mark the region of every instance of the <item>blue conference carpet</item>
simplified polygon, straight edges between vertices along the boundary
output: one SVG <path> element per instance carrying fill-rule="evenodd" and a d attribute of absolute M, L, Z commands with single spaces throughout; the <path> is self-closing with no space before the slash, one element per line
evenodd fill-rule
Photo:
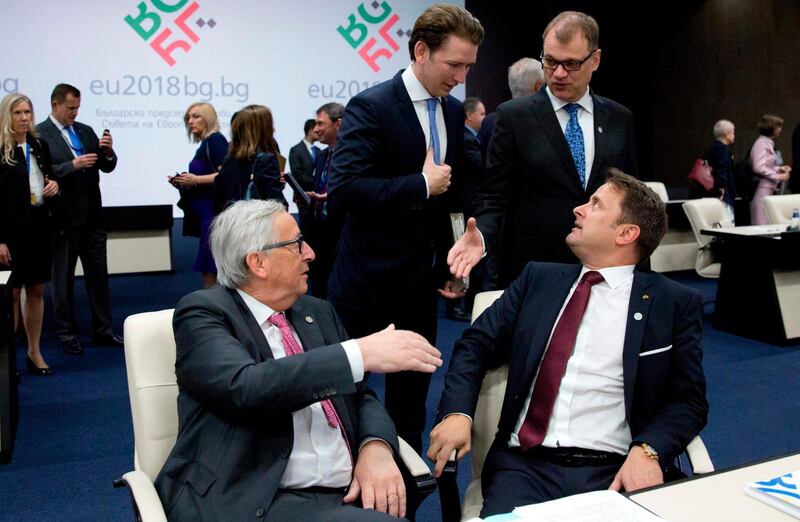
<path fill-rule="evenodd" d="M 82 357 L 64 356 L 54 336 L 51 311 L 48 306 L 43 337 L 43 353 L 56 374 L 48 379 L 28 376 L 24 370 L 24 346 L 16 350 L 22 378 L 20 391 L 20 421 L 12 463 L 0 466 L 0 521 L 47 521 L 128 520 L 132 518 L 127 492 L 112 489 L 112 481 L 133 467 L 133 439 L 123 349 L 90 346 L 88 334 L 84 336 L 86 352 Z M 716 331 L 710 323 L 717 282 L 701 279 L 693 273 L 681 272 L 669 276 L 701 291 L 706 302 L 705 313 L 704 360 L 711 410 L 708 428 L 701 434 L 718 469 L 724 468 L 800 450 L 800 418 L 795 401 L 800 394 L 800 343 L 779 347 L 752 341 Z M 200 286 L 199 275 L 190 271 L 197 241 L 180 237 L 181 222 L 177 219 L 173 235 L 174 274 L 115 276 L 111 279 L 112 302 L 117 331 L 121 333 L 124 318 L 131 314 L 174 307 L 180 297 Z M 441 318 L 438 345 L 448 360 L 454 342 L 467 325 Z M 80 280 L 75 293 L 80 325 L 88 333 L 90 322 L 83 284 Z M 417 516 L 420 521 L 440 521 L 438 497 L 435 493 L 424 503 Z M 432 425 L 435 406 L 443 386 L 443 371 L 435 373 L 430 391 L 428 423 Z M 459 482 L 463 492 L 470 468 L 467 462 L 459 468 Z M 381 394 L 382 380 L 375 377 L 370 383 Z"/>

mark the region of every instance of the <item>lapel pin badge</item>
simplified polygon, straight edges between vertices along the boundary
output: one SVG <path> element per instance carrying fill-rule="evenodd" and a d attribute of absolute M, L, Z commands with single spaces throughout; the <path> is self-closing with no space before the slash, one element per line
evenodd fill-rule
<path fill-rule="evenodd" d="M 602 127 L 599 127 L 598 125 L 598 133 L 602 134 L 603 132 L 603 131 Z"/>
<path fill-rule="evenodd" d="M 647 300 L 649 299 L 649 295 L 647 294 L 643 294 L 642 298 L 643 300 Z"/>
<path fill-rule="evenodd" d="M 638 312 L 636 312 L 633 317 L 634 317 L 635 320 L 638 321 L 642 320 L 643 317 L 642 313 Z"/>
<path fill-rule="evenodd" d="M 310 316 L 305 316 L 305 321 L 310 324 L 314 322 L 314 319 Z"/>

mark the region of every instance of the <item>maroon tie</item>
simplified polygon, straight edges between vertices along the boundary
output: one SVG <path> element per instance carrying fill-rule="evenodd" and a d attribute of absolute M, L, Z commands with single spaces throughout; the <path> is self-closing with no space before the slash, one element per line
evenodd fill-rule
<path fill-rule="evenodd" d="M 525 451 L 541 443 L 544 439 L 558 390 L 577 337 L 577 332 L 588 303 L 592 286 L 604 280 L 602 275 L 595 271 L 587 271 L 577 286 L 558 321 L 540 367 L 525 420 L 518 434 L 521 448 Z"/>
<path fill-rule="evenodd" d="M 283 313 L 274 313 L 267 319 L 270 323 L 278 328 L 281 334 L 285 350 L 287 357 L 301 353 L 304 351 L 297 341 L 285 316 Z M 339 428 L 346 445 L 352 461 L 352 452 L 344 428 L 332 403 L 328 398 L 320 401 L 323 410 L 330 427 Z"/>

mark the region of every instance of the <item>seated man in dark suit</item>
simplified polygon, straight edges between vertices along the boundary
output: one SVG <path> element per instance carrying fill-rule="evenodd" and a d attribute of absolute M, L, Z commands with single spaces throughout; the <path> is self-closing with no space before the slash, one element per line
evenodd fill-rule
<path fill-rule="evenodd" d="M 665 204 L 643 182 L 610 168 L 608 178 L 587 203 L 574 209 L 575 224 L 565 241 L 583 265 L 531 262 L 504 293 L 456 343 L 439 410 L 438 425 L 432 430 L 429 456 L 436 461 L 437 476 L 454 448 L 461 459 L 470 449 L 470 427 L 485 370 L 508 363 L 508 381 L 496 437 L 487 455 L 482 476 L 483 516 L 507 512 L 518 506 L 604 488 L 629 491 L 662 483 L 664 471 L 706 424 L 708 408 L 701 359 L 702 302 L 698 293 L 655 273 L 635 271 L 635 265 L 654 251 L 666 230 Z"/>
<path fill-rule="evenodd" d="M 350 341 L 329 303 L 306 296 L 309 262 L 314 260 L 314 252 L 303 240 L 296 223 L 279 201 L 238 201 L 214 220 L 210 237 L 211 249 L 217 264 L 219 285 L 187 295 L 178 303 L 174 317 L 179 424 L 177 441 L 155 483 L 169 520 L 244 520 L 254 517 L 267 521 L 306 520 L 389 520 L 405 514 L 405 488 L 394 458 L 399 442 L 389 415 L 363 382 L 365 372 L 421 371 L 431 373 L 441 364 L 440 353 L 416 333 L 389 328 L 374 334 Z M 345 505 L 359 501 L 365 509 Z"/>

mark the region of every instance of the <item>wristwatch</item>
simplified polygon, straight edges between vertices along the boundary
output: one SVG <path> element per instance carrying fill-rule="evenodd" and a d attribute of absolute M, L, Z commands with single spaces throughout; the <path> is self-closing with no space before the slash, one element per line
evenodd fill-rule
<path fill-rule="evenodd" d="M 659 455 L 657 451 L 651 446 L 644 442 L 639 444 L 639 445 L 643 450 L 646 456 L 651 460 L 659 461 Z"/>

